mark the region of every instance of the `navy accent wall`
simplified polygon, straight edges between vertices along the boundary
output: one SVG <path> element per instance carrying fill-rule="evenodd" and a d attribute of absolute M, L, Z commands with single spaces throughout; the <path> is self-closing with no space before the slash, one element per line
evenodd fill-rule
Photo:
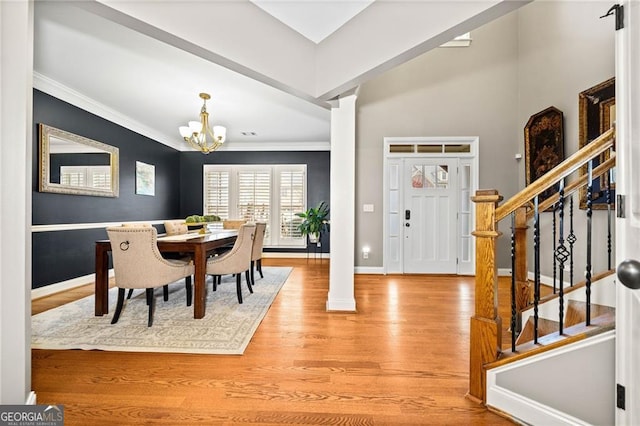
<path fill-rule="evenodd" d="M 307 206 L 315 206 L 324 200 L 329 205 L 330 197 L 330 151 L 301 151 L 267 152 L 220 151 L 206 155 L 196 152 L 183 152 L 180 157 L 181 190 L 180 195 L 180 212 L 182 217 L 194 214 L 202 214 L 203 208 L 203 165 L 208 164 L 307 164 Z M 329 235 L 323 235 L 322 244 L 322 252 L 330 252 Z M 291 252 L 301 251 L 300 249 L 285 250 Z M 285 251 L 283 248 L 277 251 Z"/>
<path fill-rule="evenodd" d="M 178 168 L 180 152 L 42 92 L 34 89 L 33 170 L 33 214 L 32 221 L 34 225 L 154 220 L 180 217 L 180 174 Z M 40 122 L 69 132 L 105 143 L 119 148 L 120 195 L 116 198 L 38 192 L 39 172 L 39 141 L 38 126 Z M 94 269 L 94 244 L 97 239 L 106 239 L 106 232 L 102 229 L 42 232 L 33 233 L 32 243 L 33 267 L 33 287 L 37 288 L 53 283 L 93 273 Z M 141 161 L 155 166 L 156 178 L 155 196 L 135 195 L 135 161 Z"/>

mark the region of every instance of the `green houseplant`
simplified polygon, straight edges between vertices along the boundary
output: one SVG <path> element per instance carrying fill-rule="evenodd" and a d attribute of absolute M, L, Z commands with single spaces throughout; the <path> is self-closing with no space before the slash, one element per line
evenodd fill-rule
<path fill-rule="evenodd" d="M 315 243 L 319 242 L 322 233 L 329 230 L 329 222 L 327 218 L 329 214 L 329 209 L 326 203 L 323 200 L 318 206 L 309 208 L 304 212 L 296 213 L 296 216 L 300 217 L 303 221 L 298 225 L 298 229 L 302 234 L 303 236 L 307 235 L 311 243 Z"/>

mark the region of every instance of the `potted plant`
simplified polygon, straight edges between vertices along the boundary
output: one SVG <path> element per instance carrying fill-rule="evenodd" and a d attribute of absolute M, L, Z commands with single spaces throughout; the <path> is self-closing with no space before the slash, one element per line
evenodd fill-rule
<path fill-rule="evenodd" d="M 298 225 L 298 229 L 303 235 L 307 235 L 310 243 L 315 243 L 319 242 L 322 233 L 329 230 L 329 222 L 327 218 L 329 214 L 329 209 L 326 203 L 323 200 L 318 206 L 309 208 L 304 212 L 296 213 L 296 216 L 300 217 L 303 221 Z"/>

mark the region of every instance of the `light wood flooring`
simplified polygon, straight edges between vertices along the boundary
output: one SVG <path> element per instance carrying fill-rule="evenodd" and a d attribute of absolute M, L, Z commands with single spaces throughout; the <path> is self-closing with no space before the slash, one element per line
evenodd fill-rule
<path fill-rule="evenodd" d="M 474 277 L 407 275 L 355 275 L 356 313 L 332 313 L 325 310 L 328 288 L 328 259 L 265 259 L 263 264 L 295 267 L 242 356 L 199 355 L 62 350 L 32 350 L 32 386 L 39 404 L 64 404 L 66 425 L 123 425 L 146 424 L 186 425 L 194 424 L 329 425 L 506 425 L 514 424 L 467 399 L 469 358 L 469 320 L 473 313 Z M 91 285 L 32 302 L 34 314 L 94 292 Z M 208 306 L 207 315 L 215 314 L 215 306 Z M 155 316 L 163 315 L 157 308 Z"/>

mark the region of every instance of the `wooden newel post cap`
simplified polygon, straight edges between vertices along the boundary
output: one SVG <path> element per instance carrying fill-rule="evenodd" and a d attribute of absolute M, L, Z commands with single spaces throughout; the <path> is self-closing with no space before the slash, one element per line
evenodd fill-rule
<path fill-rule="evenodd" d="M 474 196 L 471 197 L 471 200 L 476 203 L 494 202 L 495 203 L 499 202 L 503 200 L 503 196 L 499 195 L 498 191 L 494 189 L 485 189 L 481 190 L 477 190 Z"/>

